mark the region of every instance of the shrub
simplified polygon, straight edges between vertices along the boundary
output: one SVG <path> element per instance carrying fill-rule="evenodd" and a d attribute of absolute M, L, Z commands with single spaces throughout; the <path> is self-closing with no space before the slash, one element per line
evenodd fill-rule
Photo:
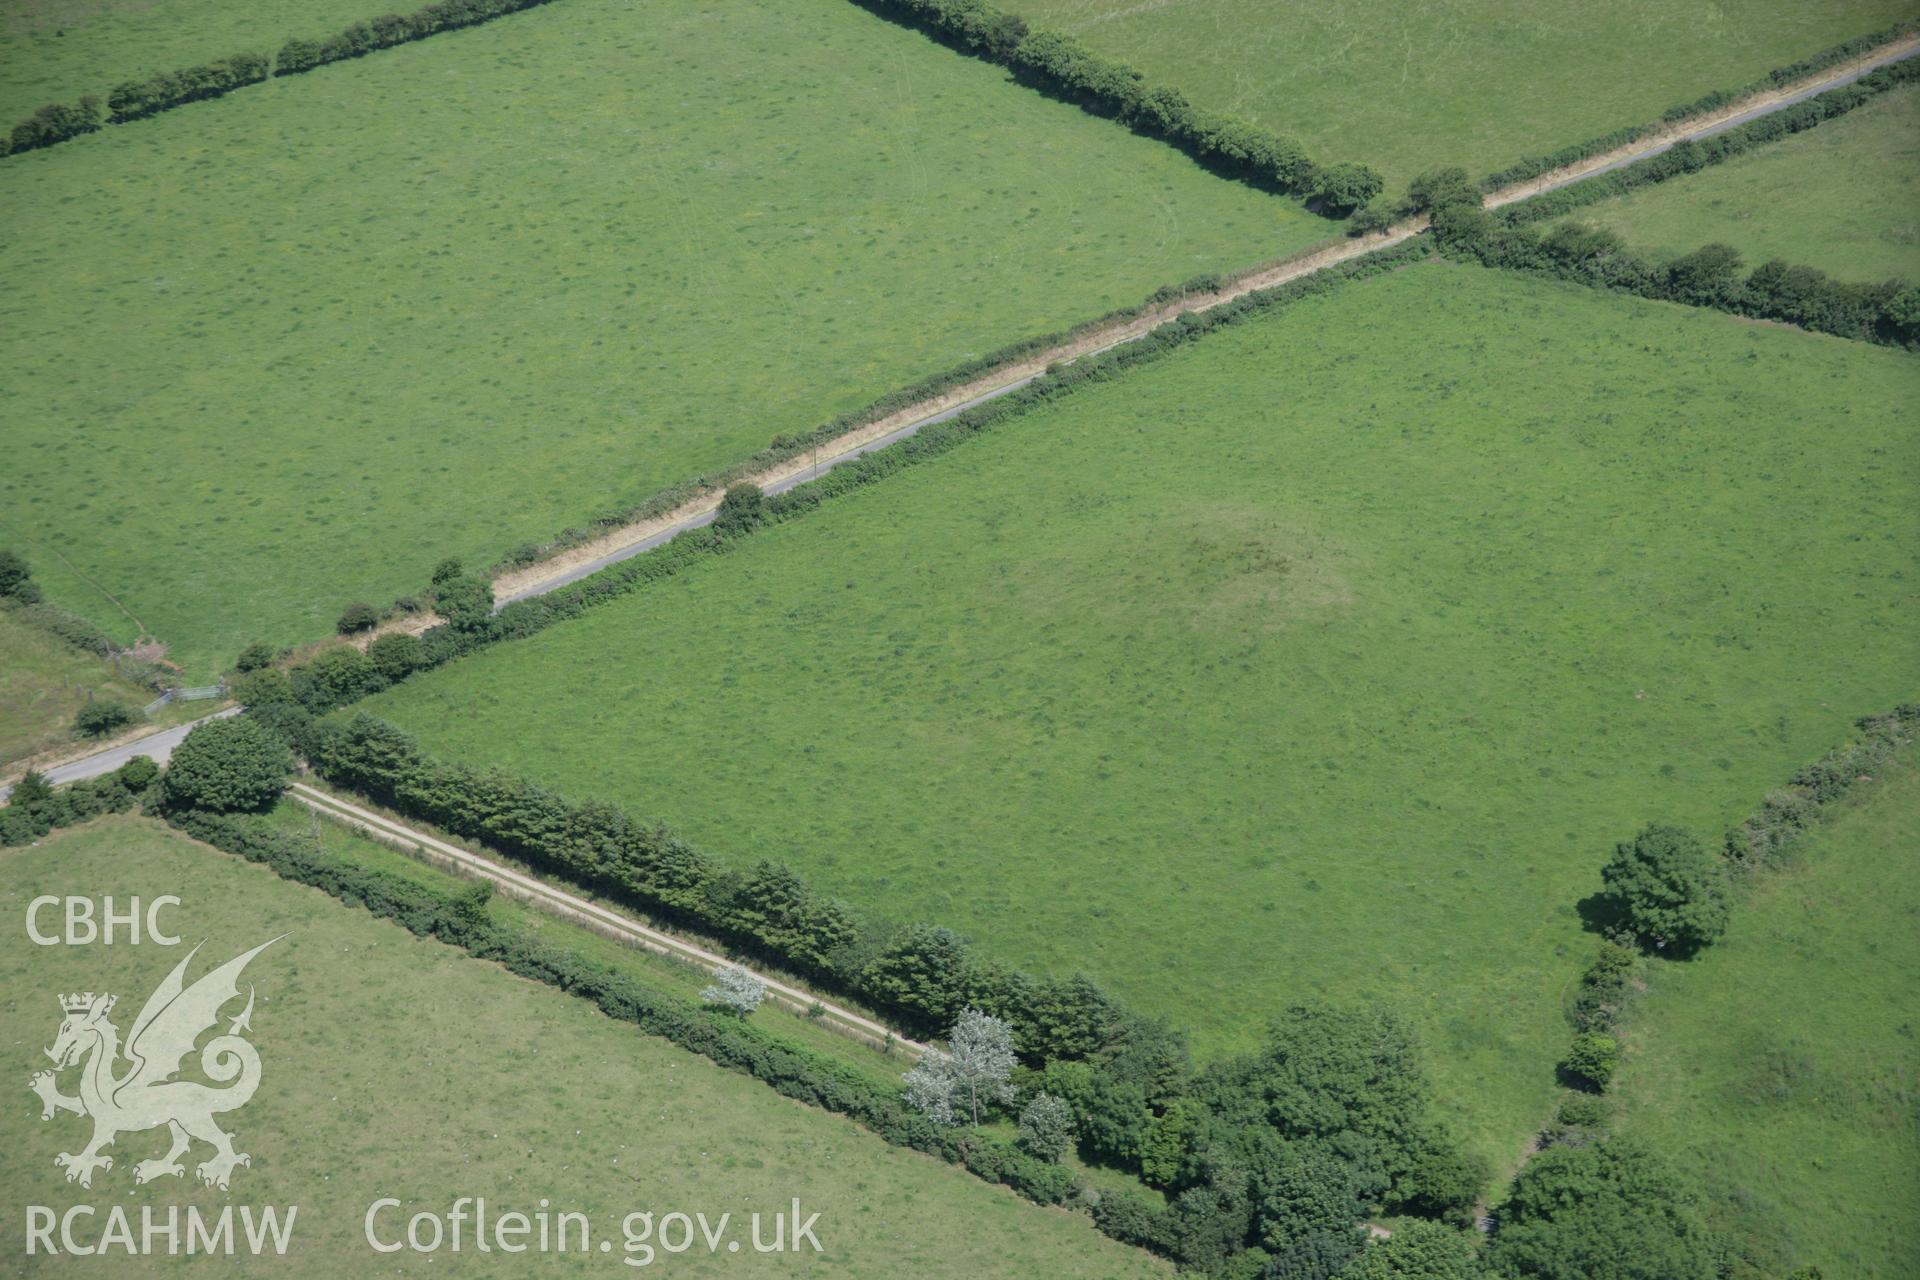
<path fill-rule="evenodd" d="M 731 485 L 726 489 L 713 521 L 713 528 L 724 534 L 746 533 L 764 521 L 766 517 L 764 494 L 757 486 L 747 483 Z"/>
<path fill-rule="evenodd" d="M 35 604 L 41 600 L 41 592 L 37 584 L 32 581 L 29 567 L 23 558 L 10 549 L 0 549 L 0 598 L 9 599 L 25 604 Z"/>
<path fill-rule="evenodd" d="M 292 763 L 287 745 L 248 716 L 234 716 L 210 721 L 194 728 L 174 752 L 164 775 L 164 796 L 168 806 L 217 812 L 265 810 L 279 796 Z"/>
<path fill-rule="evenodd" d="M 278 658 L 278 652 L 264 641 L 255 641 L 242 650 L 235 661 L 235 670 L 243 674 L 258 671 L 272 666 Z"/>
<path fill-rule="evenodd" d="M 1382 191 L 1384 183 L 1380 175 L 1363 165 L 1352 163 L 1340 163 L 1317 170 L 1310 194 L 1330 211 L 1344 214 L 1366 204 Z"/>
<path fill-rule="evenodd" d="M 1518 1174 L 1509 1197 L 1497 1214 L 1501 1226 L 1488 1253 L 1489 1262 L 1503 1275 L 1537 1277 L 1541 1280 L 1712 1280 L 1716 1273 L 1711 1239 L 1697 1212 L 1695 1195 L 1649 1149 L 1626 1139 L 1617 1138 L 1585 1147 L 1555 1147 L 1536 1156 Z"/>
<path fill-rule="evenodd" d="M 417 636 L 397 632 L 379 636 L 369 646 L 365 655 L 380 676 L 390 683 L 400 681 L 420 666 L 422 659 L 422 644 Z"/>
<path fill-rule="evenodd" d="M 1635 935 L 1659 948 L 1671 947 L 1682 955 L 1714 942 L 1725 931 L 1729 916 L 1727 871 L 1722 861 L 1685 829 L 1657 824 L 1648 826 L 1630 842 L 1620 844 L 1601 874 L 1605 885 Z"/>
<path fill-rule="evenodd" d="M 7 138 L 7 152 L 14 153 L 49 146 L 97 130 L 101 121 L 101 102 L 96 96 L 86 95 L 73 104 L 49 104 L 14 126 Z"/>
<path fill-rule="evenodd" d="M 380 612 L 370 604 L 363 602 L 356 602 L 347 606 L 337 620 L 335 629 L 339 634 L 348 635 L 372 630 L 380 622 Z"/>
<path fill-rule="evenodd" d="M 1413 1222 L 1398 1225 L 1390 1238 L 1373 1242 L 1345 1269 L 1337 1273 L 1341 1280 L 1491 1280 L 1492 1275 L 1469 1233 L 1435 1223 Z"/>
<path fill-rule="evenodd" d="M 139 712 L 115 700 L 102 699 L 90 701 L 81 707 L 75 718 L 74 727 L 81 734 L 88 737 L 103 737 L 140 719 Z"/>
<path fill-rule="evenodd" d="M 324 650 L 307 663 L 292 670 L 290 677 L 295 699 L 309 711 L 317 715 L 351 702 L 384 686 L 384 682 L 368 656 L 351 645 L 339 645 Z"/>
<path fill-rule="evenodd" d="M 739 965 L 726 965 L 715 973 L 713 982 L 701 990 L 700 997 L 707 1004 L 720 1006 L 741 1017 L 745 1017 L 756 1011 L 764 999 L 766 992 L 765 985 L 752 973 Z"/>
<path fill-rule="evenodd" d="M 1559 1065 L 1561 1070 L 1575 1082 L 1596 1092 L 1604 1091 L 1620 1063 L 1620 1046 L 1613 1036 L 1595 1032 L 1586 1032 L 1575 1036 L 1568 1052 Z"/>
<path fill-rule="evenodd" d="M 1067 1103 L 1043 1091 L 1035 1095 L 1022 1110 L 1019 1121 L 1017 1143 L 1024 1150 L 1038 1158 L 1050 1162 L 1058 1162 L 1072 1141 L 1074 1122 L 1073 1110 Z"/>

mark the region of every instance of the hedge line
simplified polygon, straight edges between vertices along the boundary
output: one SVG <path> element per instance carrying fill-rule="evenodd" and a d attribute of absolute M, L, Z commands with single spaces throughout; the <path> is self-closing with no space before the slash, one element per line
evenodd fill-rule
<path fill-rule="evenodd" d="M 546 0 L 439 0 L 407 14 L 390 14 L 350 25 L 336 34 L 316 40 L 290 38 L 274 57 L 251 51 L 191 67 L 123 82 L 114 88 L 107 101 L 107 123 L 122 124 L 188 103 L 213 98 L 268 78 L 302 73 L 323 65 L 481 23 L 550 2 Z M 89 94 L 73 104 L 53 104 L 40 109 L 0 138 L 0 156 L 52 145 L 100 128 L 101 100 Z"/>
<path fill-rule="evenodd" d="M 1176 88 L 1149 85 L 1138 70 L 1103 58 L 1064 34 L 1032 29 L 1025 19 L 978 0 L 853 0 L 874 13 L 922 31 L 957 50 L 1008 68 L 1021 83 L 1122 123 L 1138 133 L 1167 142 L 1213 170 L 1263 189 L 1321 198 L 1324 211 L 1340 216 L 1379 193 L 1380 178 L 1359 164 L 1316 166 L 1297 142 L 1239 120 L 1195 107 Z"/>
<path fill-rule="evenodd" d="M 607 1014 L 728 1068 L 760 1079 L 785 1096 L 854 1119 L 891 1144 L 937 1156 L 1045 1205 L 1066 1204 L 1078 1190 L 1070 1173 L 1058 1165 L 1043 1162 L 992 1136 L 937 1125 L 909 1109 L 896 1092 L 827 1057 L 785 1042 L 746 1020 L 650 989 L 625 974 L 497 922 L 485 909 L 488 885 L 455 894 L 331 858 L 310 838 L 278 830 L 257 816 L 187 810 L 166 813 L 166 821 L 189 836 L 266 867 L 286 879 L 321 889 L 339 900 L 503 966 L 511 972 L 590 1001 Z"/>
<path fill-rule="evenodd" d="M 1432 246 L 1420 237 L 1271 288 L 1255 291 L 1201 313 L 1184 315 L 1162 325 L 1140 339 L 1067 365 L 1058 365 L 1023 388 L 967 410 L 896 443 L 843 464 L 804 485 L 764 499 L 757 519 L 747 525 L 690 530 L 653 550 L 608 567 L 562 588 L 505 605 L 496 615 L 472 607 L 455 610 L 451 621 L 423 633 L 418 649 L 403 663 L 383 666 L 348 647 L 329 649 L 290 673 L 306 709 L 317 714 L 343 706 L 405 678 L 501 640 L 524 637 L 680 572 L 696 559 L 726 552 L 755 526 L 800 516 L 830 499 L 941 454 L 1017 414 L 1160 357 L 1217 329 L 1429 256 Z M 468 595 L 485 596 L 485 583 L 467 579 Z M 437 584 L 445 615 L 446 583 Z"/>
<path fill-rule="evenodd" d="M 1869 284 L 1834 281 L 1817 269 L 1773 260 L 1745 273 L 1738 250 L 1714 243 L 1664 264 L 1628 252 L 1619 236 L 1610 230 L 1573 222 L 1558 225 L 1544 235 L 1531 226 L 1507 226 L 1470 199 L 1435 209 L 1432 224 L 1435 239 L 1446 254 L 1473 258 L 1485 265 L 1549 276 L 1648 298 L 1717 309 L 1745 317 L 1778 320 L 1839 337 L 1920 350 L 1920 289 L 1898 280 Z"/>
<path fill-rule="evenodd" d="M 1896 751 L 1911 745 L 1920 731 L 1920 703 L 1905 703 L 1883 714 L 1863 718 L 1855 723 L 1861 735 L 1828 753 L 1822 759 L 1797 771 L 1785 786 L 1770 793 L 1758 808 L 1725 836 L 1723 850 L 1731 866 L 1747 873 L 1777 862 L 1784 851 L 1805 835 L 1823 816 L 1825 810 L 1861 783 L 1871 781 L 1873 770 Z"/>
<path fill-rule="evenodd" d="M 1521 182 L 1635 142 L 1667 126 L 1771 90 L 1777 89 L 1859 56 L 1920 29 L 1920 22 L 1908 20 L 1834 46 L 1798 62 L 1777 68 L 1757 80 L 1738 88 L 1714 91 L 1694 101 L 1668 109 L 1659 121 L 1626 127 L 1546 155 L 1529 157 L 1487 176 L 1479 185 L 1488 192 Z"/>
<path fill-rule="evenodd" d="M 102 814 L 128 811 L 147 797 L 160 769 L 146 757 L 135 757 L 114 772 L 55 789 L 37 773 L 29 771 L 14 788 L 4 808 L 0 808 L 0 847 L 30 844 L 56 829 L 80 823 Z"/>
<path fill-rule="evenodd" d="M 1888 90 L 1920 81 L 1920 56 L 1883 67 L 1862 78 L 1708 138 L 1683 140 L 1666 151 L 1633 164 L 1542 193 L 1501 209 L 1497 216 L 1511 226 L 1554 218 L 1575 209 L 1715 165 L 1853 111 Z"/>

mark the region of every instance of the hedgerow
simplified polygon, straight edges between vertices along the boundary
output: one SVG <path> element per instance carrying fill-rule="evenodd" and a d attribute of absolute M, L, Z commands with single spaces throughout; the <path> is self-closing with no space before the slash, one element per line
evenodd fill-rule
<path fill-rule="evenodd" d="M 1920 22 L 1908 20 L 1831 47 L 1798 62 L 1775 68 L 1759 79 L 1741 87 L 1711 92 L 1689 103 L 1667 109 L 1660 121 L 1630 126 L 1541 156 L 1527 157 L 1483 179 L 1479 186 L 1488 192 L 1528 180 L 1636 142 L 1668 126 L 1760 94 L 1786 86 L 1920 30 Z"/>
<path fill-rule="evenodd" d="M 1736 249 L 1715 243 L 1666 263 L 1651 261 L 1626 249 L 1619 235 L 1607 229 L 1574 222 L 1561 223 L 1543 235 L 1533 227 L 1506 225 L 1474 200 L 1458 201 L 1433 210 L 1432 229 L 1439 247 L 1450 256 L 1473 258 L 1484 265 L 1554 277 L 1652 299 L 1708 307 L 1751 318 L 1778 320 L 1845 338 L 1911 349 L 1920 348 L 1920 290 L 1900 279 L 1872 284 L 1834 281 L 1815 268 L 1772 260 L 1747 273 Z"/>
<path fill-rule="evenodd" d="M 29 844 L 56 829 L 84 822 L 102 814 L 128 811 L 149 794 L 159 771 L 151 760 L 137 756 L 113 772 L 56 789 L 35 772 L 29 772 L 14 787 L 4 808 L 0 808 L 0 847 Z"/>
<path fill-rule="evenodd" d="M 977 0 L 854 0 L 866 9 L 924 32 L 959 51 L 1007 67 L 1018 81 L 1177 147 L 1213 170 L 1263 189 L 1320 198 L 1322 211 L 1341 217 L 1380 189 L 1380 177 L 1362 165 L 1349 163 L 1330 167 L 1338 180 L 1316 187 L 1321 172 L 1297 142 L 1237 119 L 1197 108 L 1177 88 L 1150 85 L 1140 71 L 1102 57 L 1063 33 L 1032 29 L 1025 19 Z"/>
<path fill-rule="evenodd" d="M 1683 140 L 1663 152 L 1615 170 L 1593 176 L 1504 207 L 1496 215 L 1504 222 L 1515 225 L 1552 219 L 1569 211 L 1720 163 L 1848 113 L 1892 89 L 1920 81 L 1920 57 L 1885 66 L 1860 79 L 1707 138 Z"/>
<path fill-rule="evenodd" d="M 210 99 L 247 85 L 264 81 L 268 76 L 273 61 L 265 54 L 243 53 L 209 63 L 122 83 L 113 89 L 107 100 L 110 122 L 116 124 L 143 118 L 190 102 Z"/>

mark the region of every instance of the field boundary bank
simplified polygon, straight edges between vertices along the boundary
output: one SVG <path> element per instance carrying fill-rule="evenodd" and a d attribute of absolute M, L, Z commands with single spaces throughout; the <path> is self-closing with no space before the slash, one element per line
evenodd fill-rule
<path fill-rule="evenodd" d="M 293 800 L 323 817 L 444 870 L 487 881 L 500 890 L 547 913 L 617 941 L 657 955 L 690 963 L 710 974 L 735 963 L 751 972 L 777 1003 L 795 1013 L 807 1015 L 816 1004 L 821 1009 L 820 1020 L 831 1022 L 834 1030 L 868 1046 L 888 1051 L 896 1047 L 915 1058 L 926 1055 L 945 1056 L 945 1051 L 913 1039 L 855 1011 L 665 931 L 653 927 L 494 860 L 379 815 L 333 793 L 296 781 L 288 789 Z"/>
<path fill-rule="evenodd" d="M 1052 337 L 1030 340 L 893 394 L 791 441 L 782 440 L 732 468 L 678 485 L 632 507 L 626 518 L 606 517 L 594 522 L 603 531 L 579 542 L 564 535 L 535 560 L 505 566 L 494 579 L 498 606 L 550 591 L 656 544 L 676 528 L 692 527 L 715 510 L 726 485 L 749 482 L 771 493 L 780 491 L 888 438 L 1021 388 L 1055 365 L 1072 362 L 1144 336 L 1157 327 L 1400 243 L 1428 229 L 1425 215 L 1405 219 L 1384 231 L 1322 243 L 1223 280 L 1200 279 L 1158 291 L 1139 309 L 1114 313 Z M 1566 169 L 1486 192 L 1485 205 L 1492 210 L 1585 180 L 1621 161 L 1611 152 L 1570 164 Z M 1756 108 L 1756 99 L 1745 97 L 1665 128 L 1672 130 L 1620 148 L 1621 153 L 1655 155 L 1681 141 L 1716 131 Z M 1856 73 L 1844 67 L 1755 95 L 1768 114 L 1788 104 L 1767 104 L 1788 94 L 1838 86 Z M 1845 61 L 1862 64 L 1910 57 L 1920 50 L 1920 35 L 1910 35 Z M 909 400 L 923 387 L 932 394 Z"/>
<path fill-rule="evenodd" d="M 1658 143 L 1662 137 L 1696 136 L 1702 123 L 1730 118 L 1823 80 L 1839 80 L 1849 66 L 1867 66 L 1903 45 L 1911 49 L 1920 32 L 1920 19 L 1907 19 L 1830 47 L 1796 63 L 1778 68 L 1737 89 L 1713 91 L 1694 101 L 1667 109 L 1659 121 L 1628 126 L 1544 155 L 1524 158 L 1484 178 L 1479 185 L 1484 192 L 1523 187 L 1550 176 L 1572 172 L 1581 178 L 1599 170 L 1610 156 Z M 1821 75 L 1840 68 L 1840 75 Z M 1570 179 L 1541 186 L 1563 185 Z"/>
<path fill-rule="evenodd" d="M 1815 760 L 1794 770 L 1784 785 L 1769 790 L 1758 805 L 1723 835 L 1717 857 L 1728 870 L 1729 906 L 1737 909 L 1756 892 L 1763 881 L 1781 869 L 1781 853 L 1824 827 L 1844 803 L 1869 801 L 1882 784 L 1878 766 L 1909 755 L 1920 732 L 1920 702 L 1909 702 L 1853 721 L 1853 734 Z M 1599 1030 L 1608 1036 L 1631 1027 L 1648 994 L 1640 976 L 1642 968 L 1659 957 L 1635 946 L 1630 969 L 1608 968 L 1605 956 L 1618 945 L 1603 936 L 1601 957 L 1590 964 L 1581 981 L 1583 995 L 1602 985 L 1611 989 L 1597 992 L 1589 1023 L 1574 1017 L 1580 1001 L 1563 999 L 1563 1013 L 1576 1032 Z M 1509 1182 L 1533 1157 L 1554 1144 L 1554 1129 L 1563 1130 L 1566 1141 L 1590 1140 L 1606 1124 L 1571 1124 L 1557 1119 L 1559 1107 L 1574 1090 L 1563 1088 L 1555 1113 L 1538 1127 L 1502 1179 Z M 1490 1229 L 1489 1201 L 1482 1199 L 1473 1211 L 1483 1231 Z M 1603 1098 L 1610 1091 L 1605 1085 L 1593 1093 Z"/>
<path fill-rule="evenodd" d="M 163 815 L 170 828 L 220 851 L 262 865 L 285 880 L 313 887 L 340 901 L 504 968 L 515 975 L 589 1002 L 608 1016 L 666 1040 L 721 1067 L 753 1077 L 789 1099 L 853 1121 L 885 1142 L 957 1165 L 989 1184 L 1000 1184 L 1037 1205 L 1085 1209 L 1080 1183 L 1069 1168 L 1039 1160 L 998 1136 L 940 1125 L 909 1109 L 897 1092 L 816 1051 L 787 1041 L 744 1020 L 641 985 L 617 972 L 469 913 L 461 900 L 409 881 L 320 856 L 289 834 L 263 829 L 258 816 L 188 811 Z M 1142 1246 L 1149 1243 L 1123 1234 L 1095 1209 L 1092 1226 L 1124 1245 Z"/>
<path fill-rule="evenodd" d="M 0 136 L 0 157 L 40 149 L 95 132 L 104 126 L 131 123 L 195 102 L 214 99 L 273 78 L 305 73 L 324 65 L 475 26 L 554 2 L 550 0 L 439 0 L 405 15 L 389 14 L 354 22 L 334 35 L 317 40 L 291 37 L 272 55 L 246 51 L 183 68 L 120 81 L 108 92 L 103 120 L 101 97 L 88 92 L 73 102 L 45 105 Z"/>
<path fill-rule="evenodd" d="M 1511 225 L 1522 225 L 1560 216 L 1586 206 L 1703 171 L 1841 119 L 1890 92 L 1920 82 L 1920 63 L 1912 56 L 1920 50 L 1920 38 L 1897 51 L 1875 59 L 1853 79 L 1743 123 L 1732 123 L 1725 129 L 1679 139 L 1652 154 L 1626 164 L 1607 165 L 1579 179 L 1544 190 L 1503 207 L 1502 220 Z"/>
<path fill-rule="evenodd" d="M 890 395 L 795 439 L 776 438 L 775 444 L 725 472 L 684 482 L 597 524 L 602 532 L 576 540 L 566 534 L 541 557 L 495 573 L 492 582 L 497 614 L 601 575 L 710 523 L 727 484 L 754 483 L 780 497 L 802 484 L 818 493 L 818 480 L 880 449 L 921 437 L 927 428 L 950 424 L 971 433 L 997 401 L 1073 370 L 1088 357 L 1104 357 L 1174 324 L 1189 331 L 1210 313 L 1331 269 L 1339 270 L 1369 256 L 1405 247 L 1429 225 L 1424 215 L 1404 220 L 1384 232 L 1325 242 L 1224 281 L 1198 280 L 1156 292 L 1144 307 L 1077 325 L 1068 341 L 1048 347 L 1049 338 L 1017 345 Z M 1708 132 L 1754 108 L 1745 100 L 1679 125 L 1682 135 Z M 1488 209 L 1516 202 L 1562 181 L 1530 181 L 1484 196 Z M 434 615 L 422 612 L 372 634 L 445 630 Z M 115 767 L 84 755 L 60 766 L 65 782 Z M 631 588 L 630 582 L 595 589 L 587 582 L 582 592 L 597 600 Z M 1846 75 L 1838 72 L 1791 88 L 1815 90 Z M 1900 55 L 1920 47 L 1918 39 L 1872 55 Z M 1570 183 L 1591 175 L 1591 166 L 1582 165 L 1563 180 Z M 1650 152 L 1671 144 L 1649 139 L 1643 144 Z M 316 651 L 323 652 L 340 642 L 329 639 Z"/>

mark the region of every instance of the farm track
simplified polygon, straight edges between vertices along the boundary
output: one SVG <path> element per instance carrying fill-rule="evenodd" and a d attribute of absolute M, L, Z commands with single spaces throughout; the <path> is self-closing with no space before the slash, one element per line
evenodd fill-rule
<path fill-rule="evenodd" d="M 1186 296 L 992 371 L 936 397 L 903 408 L 846 433 L 801 456 L 741 478 L 770 494 L 787 490 L 827 470 L 1028 385 L 1054 364 L 1069 363 L 1135 340 L 1182 315 L 1199 313 L 1400 243 L 1428 229 L 1422 215 L 1373 235 L 1332 241 L 1242 275 L 1219 290 Z M 1893 42 L 1810 77 L 1666 127 L 1632 143 L 1490 193 L 1485 207 L 1497 208 L 1657 155 L 1682 141 L 1706 137 L 1779 110 L 1920 52 L 1920 35 Z M 709 489 L 664 514 L 621 527 L 549 559 L 500 576 L 494 581 L 496 607 L 557 589 L 710 522 L 723 494 Z"/>
<path fill-rule="evenodd" d="M 295 781 L 287 795 L 315 813 L 442 868 L 488 882 L 514 898 L 624 944 L 693 964 L 710 973 L 735 962 L 724 956 L 547 883 L 494 860 L 409 827 L 307 783 Z M 915 1058 L 929 1054 L 945 1057 L 944 1051 L 897 1034 L 883 1024 L 774 977 L 749 969 L 766 987 L 769 999 L 803 1016 L 817 1006 L 819 1019 L 851 1038 L 877 1048 L 898 1048 Z"/>
<path fill-rule="evenodd" d="M 771 493 L 783 492 L 837 466 L 1025 386 L 1056 364 L 1069 363 L 1140 338 L 1168 321 L 1210 309 L 1400 243 L 1427 230 L 1424 215 L 1370 236 L 1332 241 L 1240 276 L 1219 290 L 1186 296 L 999 368 L 943 394 L 903 408 L 846 433 L 798 457 L 741 478 Z M 1489 194 L 1485 206 L 1496 208 L 1662 153 L 1681 141 L 1710 136 L 1860 78 L 1877 68 L 1920 53 L 1920 35 L 1895 41 L 1810 77 L 1659 130 L 1635 142 Z M 710 523 L 723 493 L 709 489 L 665 514 L 621 527 L 542 562 L 501 575 L 494 580 L 495 608 L 555 590 Z M 147 755 L 162 763 L 196 721 L 48 769 L 49 780 L 65 783 L 110 772 L 132 755 Z M 384 628 L 418 632 L 433 623 L 432 615 L 417 615 Z M 0 802 L 11 788 L 0 783 Z"/>

